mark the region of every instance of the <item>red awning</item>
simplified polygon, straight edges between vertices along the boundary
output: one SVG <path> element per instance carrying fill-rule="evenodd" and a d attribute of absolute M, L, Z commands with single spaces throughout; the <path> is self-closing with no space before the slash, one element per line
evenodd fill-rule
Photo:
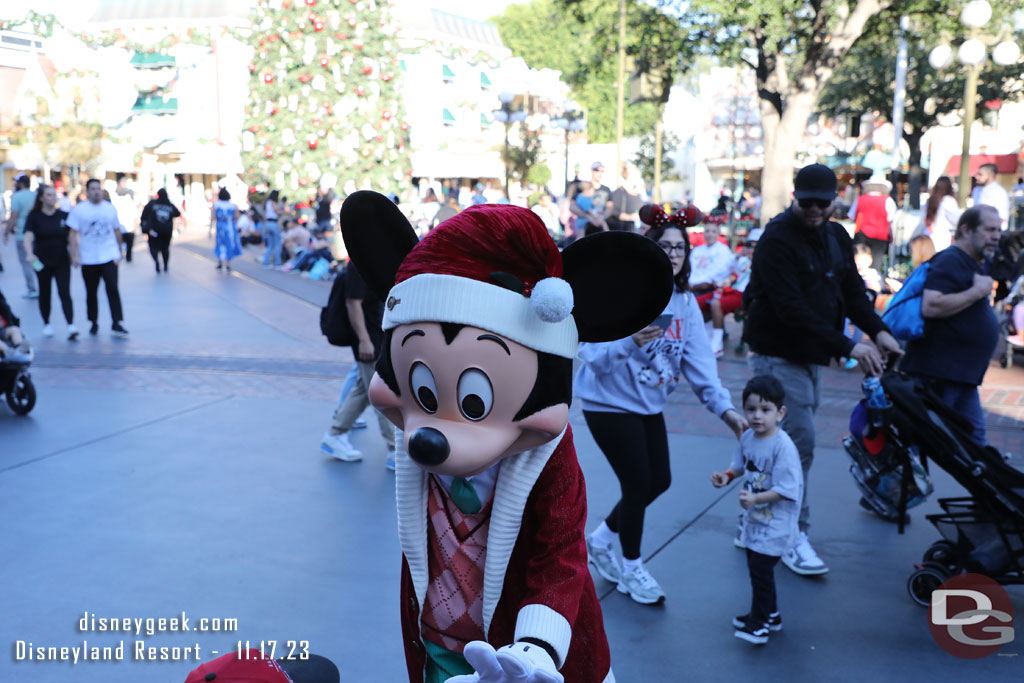
<path fill-rule="evenodd" d="M 1001 154 L 997 155 L 985 154 L 972 154 L 969 160 L 971 176 L 976 174 L 982 165 L 992 163 L 996 164 L 999 173 L 1014 175 L 1017 173 L 1018 165 L 1018 158 L 1016 154 Z M 946 170 L 946 175 L 951 176 L 957 176 L 960 171 L 961 155 L 955 155 L 949 160 Z"/>

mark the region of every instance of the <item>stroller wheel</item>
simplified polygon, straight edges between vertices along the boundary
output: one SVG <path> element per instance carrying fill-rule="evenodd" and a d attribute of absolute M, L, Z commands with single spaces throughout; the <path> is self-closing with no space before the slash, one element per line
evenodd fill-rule
<path fill-rule="evenodd" d="M 957 556 L 955 544 L 947 540 L 939 540 L 932 544 L 924 553 L 922 559 L 925 567 L 932 563 L 940 565 L 953 574 L 958 573 L 960 568 L 960 562 Z"/>
<path fill-rule="evenodd" d="M 927 566 L 923 566 L 910 575 L 907 585 L 908 592 L 916 604 L 926 607 L 930 606 L 932 593 L 951 576 L 942 566 L 930 562 Z"/>
<path fill-rule="evenodd" d="M 7 402 L 12 411 L 18 415 L 26 415 L 31 411 L 35 404 L 36 400 L 36 391 L 30 377 L 27 373 L 21 372 L 15 379 L 11 387 L 6 396 Z"/>

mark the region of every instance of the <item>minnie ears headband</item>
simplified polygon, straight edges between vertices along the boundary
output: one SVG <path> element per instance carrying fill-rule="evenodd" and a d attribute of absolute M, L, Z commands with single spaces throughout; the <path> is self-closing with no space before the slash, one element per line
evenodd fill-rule
<path fill-rule="evenodd" d="M 642 207 L 639 212 L 640 220 L 652 227 L 670 225 L 683 229 L 700 224 L 704 218 L 701 211 L 691 204 L 680 209 L 672 214 L 667 214 L 659 205 L 649 204 Z"/>

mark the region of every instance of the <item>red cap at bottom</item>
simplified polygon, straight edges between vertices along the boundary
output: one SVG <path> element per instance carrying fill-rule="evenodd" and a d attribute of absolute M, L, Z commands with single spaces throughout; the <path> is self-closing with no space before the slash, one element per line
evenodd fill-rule
<path fill-rule="evenodd" d="M 184 683 L 293 683 L 291 678 L 286 674 L 275 660 L 264 657 L 258 649 L 253 648 L 241 653 L 229 653 L 201 665 L 190 673 Z"/>

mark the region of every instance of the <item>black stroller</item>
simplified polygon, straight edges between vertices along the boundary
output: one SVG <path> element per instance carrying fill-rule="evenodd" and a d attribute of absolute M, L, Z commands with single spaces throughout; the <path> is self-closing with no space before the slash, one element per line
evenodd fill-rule
<path fill-rule="evenodd" d="M 34 355 L 26 342 L 21 348 L 11 349 L 0 342 L 0 394 L 4 394 L 8 405 L 15 414 L 23 416 L 28 414 L 34 406 L 36 401 L 36 392 L 29 369 Z"/>
<path fill-rule="evenodd" d="M 926 516 L 943 537 L 924 551 L 922 561 L 908 579 L 908 591 L 915 602 L 928 607 L 932 592 L 952 576 L 963 572 L 981 573 L 1003 584 L 1024 583 L 1024 474 L 1007 463 L 997 449 L 979 446 L 970 438 L 971 430 L 968 422 L 917 380 L 891 371 L 880 380 L 891 405 L 884 415 L 871 415 L 882 426 L 870 435 L 856 433 L 843 442 L 853 462 L 851 472 L 874 511 L 898 521 L 901 534 L 906 508 L 923 500 L 930 491 L 923 486 L 920 469 L 930 460 L 954 477 L 971 495 L 938 500 L 943 512 Z M 878 487 L 886 475 L 899 481 L 897 487 Z"/>

